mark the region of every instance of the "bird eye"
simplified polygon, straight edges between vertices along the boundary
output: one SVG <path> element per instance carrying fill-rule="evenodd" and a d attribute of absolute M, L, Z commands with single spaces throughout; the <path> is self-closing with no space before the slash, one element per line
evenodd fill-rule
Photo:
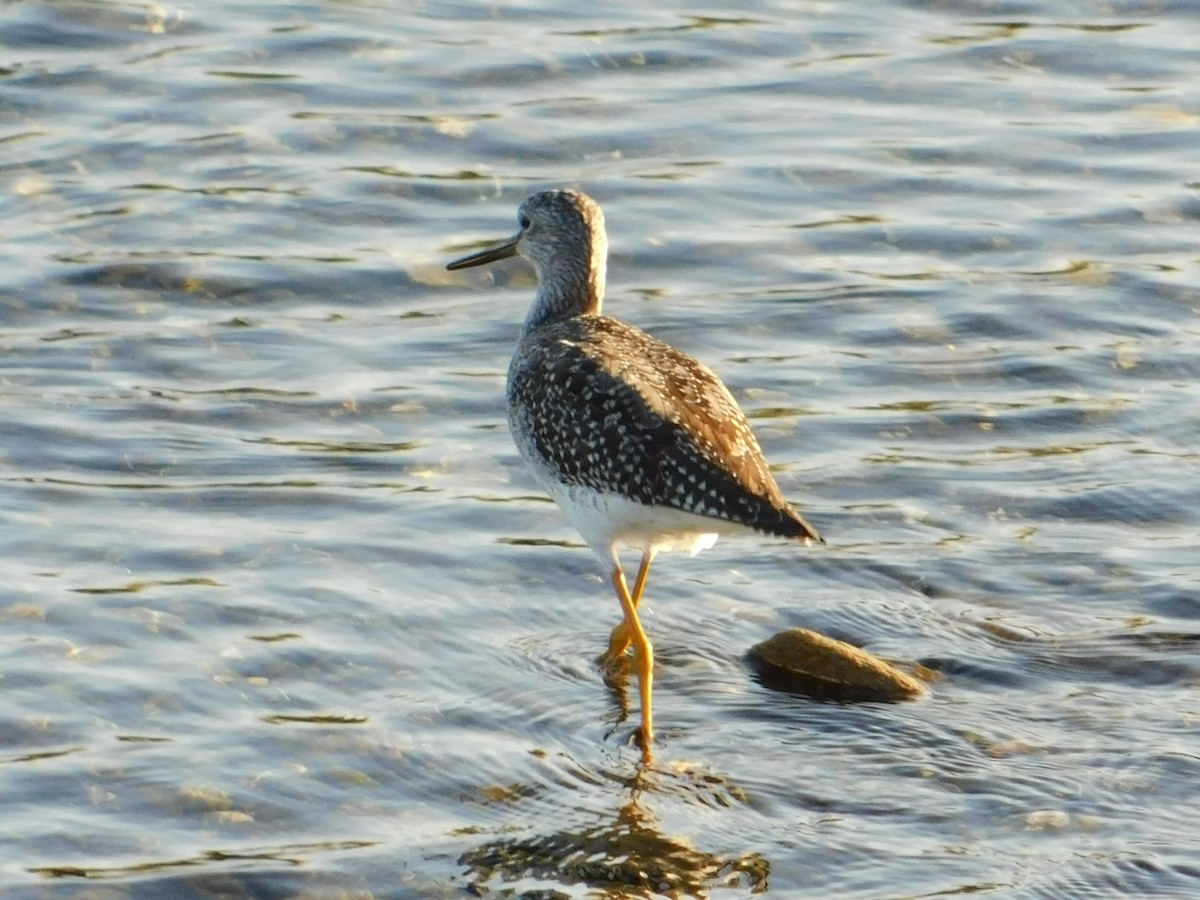
<path fill-rule="evenodd" d="M 530 226 L 530 219 L 526 216 L 523 215 L 519 217 L 519 225 L 522 230 L 527 230 Z"/>

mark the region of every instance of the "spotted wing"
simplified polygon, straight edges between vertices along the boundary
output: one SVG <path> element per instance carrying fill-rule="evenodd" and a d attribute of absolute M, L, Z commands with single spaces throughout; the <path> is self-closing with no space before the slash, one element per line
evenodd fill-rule
<path fill-rule="evenodd" d="M 689 356 L 631 326 L 606 317 L 584 316 L 536 331 L 519 350 L 509 376 L 511 424 L 519 446 L 558 479 L 602 491 L 614 491 L 647 505 L 663 505 L 783 536 L 818 540 L 817 532 L 787 503 L 769 470 L 753 432 L 732 396 L 711 370 Z"/>

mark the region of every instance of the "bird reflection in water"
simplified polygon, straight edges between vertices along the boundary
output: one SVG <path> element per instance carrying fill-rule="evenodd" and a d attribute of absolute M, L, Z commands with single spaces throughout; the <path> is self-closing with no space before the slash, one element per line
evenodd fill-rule
<path fill-rule="evenodd" d="M 638 799 L 649 786 L 646 780 L 671 775 L 642 766 L 627 783 L 630 792 L 613 819 L 551 831 L 500 837 L 461 854 L 458 863 L 466 867 L 470 891 L 478 895 L 504 889 L 489 882 L 522 883 L 522 896 L 559 896 L 554 887 L 586 885 L 590 896 L 605 898 L 670 897 L 704 897 L 716 889 L 737 889 L 757 894 L 767 891 L 770 862 L 758 853 L 726 856 L 697 849 L 689 840 L 662 832 L 653 814 Z M 713 776 L 681 769 L 679 787 L 705 806 L 740 804 L 740 792 Z M 532 793 L 518 789 L 517 794 L 528 797 Z M 511 824 L 496 830 L 509 831 Z"/>

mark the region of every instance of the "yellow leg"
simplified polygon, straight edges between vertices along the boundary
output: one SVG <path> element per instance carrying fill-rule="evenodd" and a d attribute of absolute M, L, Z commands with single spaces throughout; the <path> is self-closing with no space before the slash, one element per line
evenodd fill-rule
<path fill-rule="evenodd" d="M 630 645 L 630 633 L 624 620 L 612 629 L 608 649 L 600 660 L 606 664 L 610 664 L 620 657 Z M 635 611 L 639 604 L 644 590 L 653 556 L 651 553 L 645 553 L 642 558 L 631 599 Z"/>
<path fill-rule="evenodd" d="M 651 702 L 653 671 L 653 651 L 652 646 L 641 625 L 636 612 L 636 603 L 629 593 L 624 575 L 619 566 L 613 570 L 612 580 L 624 613 L 624 623 L 633 648 L 642 709 L 642 725 L 641 730 L 643 745 L 647 752 L 653 739 Z"/>

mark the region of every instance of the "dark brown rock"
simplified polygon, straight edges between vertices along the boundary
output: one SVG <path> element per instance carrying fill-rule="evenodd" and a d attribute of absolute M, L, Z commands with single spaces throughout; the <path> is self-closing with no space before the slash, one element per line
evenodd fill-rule
<path fill-rule="evenodd" d="M 782 632 L 750 649 L 749 656 L 763 684 L 770 688 L 825 699 L 848 701 L 895 701 L 912 699 L 924 693 L 925 687 L 921 682 L 862 649 L 807 629 L 796 628 Z"/>

